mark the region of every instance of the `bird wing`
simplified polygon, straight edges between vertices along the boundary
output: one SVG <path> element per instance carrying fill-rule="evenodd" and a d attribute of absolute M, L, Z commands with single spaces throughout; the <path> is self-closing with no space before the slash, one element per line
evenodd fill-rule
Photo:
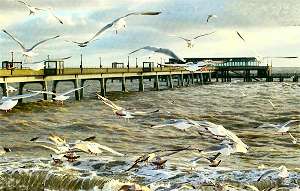
<path fill-rule="evenodd" d="M 237 35 L 245 42 L 246 42 L 244 38 L 242 36 L 238 31 L 236 31 Z"/>
<path fill-rule="evenodd" d="M 133 51 L 129 53 L 129 55 L 137 52 L 144 49 L 145 50 L 147 50 L 155 52 L 159 49 L 158 48 L 149 46 L 145 46 L 145 47 L 140 48 Z"/>
<path fill-rule="evenodd" d="M 210 35 L 216 32 L 215 30 L 214 32 L 213 32 L 202 34 L 198 36 L 194 37 L 194 39 L 198 39 L 197 38 L 205 36 Z"/>
<path fill-rule="evenodd" d="M 32 46 L 29 50 L 32 50 L 38 46 L 50 40 L 55 39 L 61 36 L 59 35 L 57 35 L 57 36 L 49 38 L 46 39 L 39 42 Z"/>
<path fill-rule="evenodd" d="M 46 148 L 53 151 L 57 154 L 62 154 L 63 152 L 58 149 L 56 149 L 52 147 L 44 145 L 38 145 L 44 148 Z"/>
<path fill-rule="evenodd" d="M 170 36 L 179 38 L 186 41 L 190 41 L 191 40 L 180 36 L 174 35 L 168 35 Z"/>
<path fill-rule="evenodd" d="M 124 16 L 120 17 L 116 19 L 112 22 L 106 25 L 93 36 L 92 38 L 85 42 L 86 43 L 88 43 L 95 39 L 96 37 L 100 35 L 108 29 L 110 28 L 117 22 L 121 19 L 125 18 L 132 15 L 157 15 L 161 13 L 162 12 L 133 12 L 135 13 L 130 13 Z"/>
<path fill-rule="evenodd" d="M 36 93 L 45 94 L 56 95 L 58 94 L 48 91 L 41 91 L 31 90 L 27 89 L 26 91 Z"/>
<path fill-rule="evenodd" d="M 171 57 L 177 60 L 179 60 L 184 61 L 184 60 L 180 58 L 172 51 L 168 49 L 164 48 L 158 48 L 150 46 L 145 46 L 130 53 L 128 54 L 132 54 L 143 49 L 146 50 L 152 51 L 154 52 L 163 54 Z"/>
<path fill-rule="evenodd" d="M 10 33 L 5 30 L 2 30 L 2 31 L 12 38 L 15 42 L 17 42 L 20 47 L 24 50 L 26 50 L 26 49 L 22 43 L 16 38 L 11 35 Z"/>
<path fill-rule="evenodd" d="M 160 64 L 160 65 L 170 67 L 185 67 L 188 65 L 186 64 L 162 64 L 164 63 Z"/>
<path fill-rule="evenodd" d="M 115 20 L 114 22 L 110 23 L 105 26 L 95 34 L 92 38 L 85 42 L 83 43 L 88 43 L 92 41 L 98 36 L 114 25 Z"/>
<path fill-rule="evenodd" d="M 51 15 L 53 17 L 59 22 L 62 24 L 64 24 L 62 20 L 54 14 L 54 13 L 50 8 L 48 11 Z"/>
<path fill-rule="evenodd" d="M 132 116 L 144 116 L 155 113 L 159 112 L 159 110 L 156 110 L 152 111 L 138 111 L 130 112 Z"/>
<path fill-rule="evenodd" d="M 103 103 L 107 105 L 113 109 L 120 110 L 124 109 L 123 108 L 113 103 L 113 102 L 106 98 L 98 94 L 97 95 L 98 99 L 100 99 Z"/>
<path fill-rule="evenodd" d="M 82 87 L 81 87 L 70 90 L 61 94 L 58 95 L 63 96 L 69 94 L 73 92 L 84 88 L 88 86 L 87 85 Z"/>
<path fill-rule="evenodd" d="M 273 170 L 269 170 L 265 172 L 258 178 L 257 182 L 258 182 L 262 179 L 275 172 L 277 171 L 275 170 L 271 169 Z"/>
<path fill-rule="evenodd" d="M 300 120 L 290 120 L 288 121 L 281 126 L 283 127 L 287 127 L 285 126 L 291 125 L 291 126 L 296 123 L 296 124 L 299 123 L 300 123 Z"/>
<path fill-rule="evenodd" d="M 94 146 L 107 151 L 119 156 L 124 156 L 124 154 L 118 152 L 109 147 L 96 143 L 92 143 L 94 144 Z"/>
<path fill-rule="evenodd" d="M 10 97 L 9 98 L 13 100 L 24 99 L 22 98 L 27 98 L 35 96 L 39 94 L 39 92 L 35 92 L 37 93 L 30 94 L 26 94 L 18 95 Z"/>

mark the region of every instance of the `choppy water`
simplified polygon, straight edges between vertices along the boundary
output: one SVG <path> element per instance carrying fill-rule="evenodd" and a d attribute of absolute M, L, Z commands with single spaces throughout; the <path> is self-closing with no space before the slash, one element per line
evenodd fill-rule
<path fill-rule="evenodd" d="M 99 86 L 96 82 L 87 82 L 94 85 L 88 87 L 85 91 L 85 98 L 78 102 L 71 98 L 63 107 L 51 102 L 32 102 L 42 97 L 35 98 L 17 106 L 12 112 L 0 114 L 0 145 L 12 148 L 13 152 L 5 154 L 0 160 L 0 190 L 9 190 L 119 190 L 121 182 L 129 182 L 147 186 L 154 190 L 168 190 L 188 184 L 200 189 L 202 184 L 212 182 L 228 183 L 239 186 L 249 183 L 257 186 L 260 190 L 278 185 L 283 190 L 288 190 L 300 183 L 300 144 L 293 145 L 288 136 L 275 135 L 274 129 L 254 128 L 264 123 L 282 123 L 292 119 L 300 119 L 300 84 L 291 82 L 287 84 L 278 82 L 270 83 L 261 82 L 257 83 L 215 83 L 203 86 L 195 85 L 183 88 L 175 88 L 170 90 L 122 93 L 115 92 L 109 93 L 107 97 L 125 108 L 138 109 L 160 109 L 159 113 L 146 117 L 138 117 L 128 120 L 121 119 L 115 116 L 109 108 L 96 99 L 94 87 Z M 196 120 L 207 120 L 214 123 L 221 124 L 226 128 L 236 133 L 251 148 L 247 154 L 235 154 L 228 157 L 221 157 L 222 161 L 221 165 L 216 168 L 208 167 L 206 160 L 201 160 L 196 166 L 192 166 L 190 160 L 200 155 L 192 152 L 182 152 L 168 158 L 165 169 L 156 170 L 152 167 L 144 167 L 130 172 L 124 173 L 136 158 L 145 152 L 163 148 L 175 148 L 180 146 L 195 145 L 202 148 L 216 144 L 215 140 L 200 137 L 194 130 L 181 131 L 172 127 L 157 129 L 150 126 L 163 123 L 169 120 L 186 118 Z M 83 154 L 77 162 L 69 163 L 59 166 L 53 166 L 49 156 L 51 152 L 29 142 L 32 137 L 54 133 L 64 136 L 68 140 L 80 139 L 96 134 L 96 141 L 127 155 L 123 157 L 115 157 L 106 152 L 101 156 L 91 156 Z M 258 183 L 256 181 L 261 174 L 271 168 L 276 168 L 284 164 L 290 172 L 289 178 L 281 180 L 274 176 Z M 121 85 L 116 82 L 108 85 L 110 90 L 121 89 Z M 299 126 L 292 131 L 294 136 L 300 140 L 300 130 Z M 71 87 L 69 83 L 59 85 L 58 92 Z M 146 90 L 151 89 L 153 81 L 146 84 Z M 137 90 L 137 82 L 127 90 Z M 269 98 L 275 104 L 276 110 L 268 103 Z M 210 186 L 203 186 L 202 190 L 214 190 Z M 189 190 L 192 188 L 182 188 L 182 190 Z M 40 88 L 35 85 L 31 88 Z"/>

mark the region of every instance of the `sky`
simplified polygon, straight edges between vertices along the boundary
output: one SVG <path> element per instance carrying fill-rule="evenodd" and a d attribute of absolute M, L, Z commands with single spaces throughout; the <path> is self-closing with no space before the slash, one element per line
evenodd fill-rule
<path fill-rule="evenodd" d="M 50 54 L 50 58 L 73 57 L 65 62 L 66 67 L 78 67 L 80 63 L 80 55 L 83 54 L 83 67 L 99 67 L 100 56 L 103 67 L 110 67 L 112 62 L 122 62 L 126 64 L 129 52 L 145 46 L 152 46 L 170 49 L 182 58 L 193 57 L 236 57 L 253 56 L 267 57 L 290 56 L 300 56 L 300 16 L 298 12 L 300 5 L 300 0 L 286 0 L 282 1 L 276 0 L 71 0 L 26 0 L 28 4 L 41 8 L 52 8 L 54 12 L 64 22 L 63 26 L 59 23 L 45 11 L 41 11 L 34 15 L 29 16 L 29 11 L 24 5 L 14 0 L 1 0 L 0 9 L 0 28 L 10 32 L 28 47 L 41 40 L 58 35 L 61 37 L 48 42 L 38 47 L 35 52 L 39 54 L 31 59 L 37 61 L 45 59 Z M 116 35 L 114 29 L 108 30 L 85 48 L 81 48 L 64 40 L 86 41 L 104 26 L 117 18 L 132 12 L 139 12 L 142 11 L 162 11 L 159 16 L 131 16 L 126 19 L 127 25 L 125 29 L 120 31 Z M 10 52 L 15 52 L 15 60 L 22 60 L 21 48 L 5 34 L 0 32 L 0 60 L 10 60 Z M 169 57 L 142 51 L 130 56 L 130 65 L 134 66 L 136 57 L 140 66 L 143 61 L 150 61 L 159 62 L 163 60 L 167 61 Z M 265 63 L 272 62 L 273 66 L 279 66 L 300 67 L 300 59 L 264 59 Z M 175 35 L 190 38 L 204 33 L 215 32 L 214 34 L 197 39 L 193 48 L 188 48 L 183 40 L 173 36 Z M 205 23 L 208 14 L 214 14 L 219 17 L 211 19 L 209 23 Z M 236 31 L 243 35 L 245 43 L 237 36 Z"/>

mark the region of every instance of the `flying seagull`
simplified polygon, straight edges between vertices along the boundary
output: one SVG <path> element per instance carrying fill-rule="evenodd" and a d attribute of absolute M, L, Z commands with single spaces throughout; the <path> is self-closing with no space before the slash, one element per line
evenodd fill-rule
<path fill-rule="evenodd" d="M 39 94 L 38 92 L 36 93 L 30 94 L 26 94 L 8 97 L 2 97 L 2 100 L 1 98 L 0 103 L 3 103 L 0 106 L 0 110 L 9 111 L 15 106 L 17 105 L 19 99 L 29 98 L 35 96 Z"/>
<path fill-rule="evenodd" d="M 170 35 L 178 38 L 179 38 L 183 40 L 187 43 L 187 47 L 190 48 L 192 48 L 194 46 L 193 41 L 201 37 L 213 34 L 214 33 L 215 33 L 215 31 L 213 32 L 203 34 L 196 36 L 191 39 L 188 39 L 180 36 L 172 35 Z"/>
<path fill-rule="evenodd" d="M 97 93 L 97 97 L 106 105 L 110 107 L 116 115 L 126 119 L 133 118 L 136 116 L 146 116 L 154 113 L 159 112 L 159 110 L 149 111 L 151 112 L 137 111 L 129 111 L 124 108 L 117 105 L 108 99 L 102 96 Z"/>
<path fill-rule="evenodd" d="M 26 8 L 30 11 L 29 15 L 33 15 L 37 13 L 39 11 L 46 11 L 61 24 L 63 24 L 63 22 L 60 18 L 55 15 L 52 8 L 45 9 L 32 6 L 25 2 L 20 0 L 18 0 L 18 2 L 26 6 Z"/>
<path fill-rule="evenodd" d="M 246 42 L 244 38 L 242 36 L 238 31 L 236 31 L 237 35 L 245 42 Z"/>
<path fill-rule="evenodd" d="M 11 86 L 7 86 L 7 90 L 6 88 L 7 93 L 11 93 L 17 91 L 17 89 Z"/>
<path fill-rule="evenodd" d="M 80 47 L 86 47 L 90 42 L 94 41 L 97 37 L 103 33 L 108 29 L 112 27 L 115 29 L 116 33 L 117 34 L 119 30 L 126 27 L 126 23 L 125 19 L 130 16 L 139 15 L 146 16 L 144 15 L 153 16 L 158 15 L 162 12 L 132 12 L 134 13 L 130 13 L 124 16 L 120 17 L 116 19 L 110 23 L 106 25 L 93 36 L 88 40 L 84 42 L 71 41 L 67 41 L 67 42 L 71 42 L 78 45 Z"/>
<path fill-rule="evenodd" d="M 23 63 L 22 66 L 27 67 L 30 69 L 36 71 L 40 71 L 38 70 L 44 69 L 45 65 L 44 63 L 45 61 L 46 60 L 43 60 L 34 62 Z"/>
<path fill-rule="evenodd" d="M 174 52 L 168 49 L 164 48 L 159 48 L 151 46 L 146 46 L 141 48 L 140 48 L 129 53 L 129 55 L 130 55 L 137 52 L 141 50 L 146 50 L 151 51 L 156 53 L 160 53 L 168 56 L 176 60 L 178 60 L 184 62 L 185 62 L 185 60 L 176 55 Z"/>
<path fill-rule="evenodd" d="M 53 99 L 59 102 L 63 105 L 63 102 L 68 99 L 70 98 L 70 96 L 66 96 L 71 93 L 79 90 L 84 88 L 88 86 L 88 85 L 81 87 L 69 90 L 69 91 L 62 93 L 57 93 L 46 91 L 40 91 L 30 90 L 26 90 L 29 92 L 40 93 L 54 95 L 55 97 Z"/>
<path fill-rule="evenodd" d="M 212 14 L 208 15 L 208 16 L 206 20 L 206 23 L 208 23 L 210 19 L 215 18 L 219 17 L 218 16 L 213 14 Z"/>
<path fill-rule="evenodd" d="M 37 43 L 30 48 L 25 48 L 24 44 L 17 39 L 18 38 L 13 37 L 10 33 L 5 30 L 1 30 L 6 34 L 20 46 L 22 50 L 22 54 L 26 56 L 27 57 L 32 57 L 38 54 L 33 52 L 33 50 L 38 46 L 50 40 L 55 39 L 61 36 L 58 35 L 54 37 L 48 38 Z"/>
<path fill-rule="evenodd" d="M 282 165 L 283 166 L 281 166 L 278 168 L 269 170 L 265 172 L 259 177 L 257 181 L 258 181 L 258 182 L 264 178 L 269 176 L 272 175 L 272 177 L 273 177 L 286 178 L 289 176 L 289 173 L 286 167 Z"/>

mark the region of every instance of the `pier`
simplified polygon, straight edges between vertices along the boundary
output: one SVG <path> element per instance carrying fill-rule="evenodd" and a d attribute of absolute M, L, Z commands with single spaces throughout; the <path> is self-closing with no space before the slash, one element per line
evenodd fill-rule
<path fill-rule="evenodd" d="M 121 86 L 120 91 L 125 92 L 127 84 L 137 80 L 138 82 L 138 87 L 137 91 L 144 91 L 144 80 L 153 80 L 153 90 L 159 91 L 162 85 L 172 88 L 175 86 L 179 87 L 196 83 L 201 84 L 208 83 L 213 81 L 218 82 L 230 82 L 234 78 L 242 78 L 244 82 L 261 81 L 265 81 L 269 82 L 276 81 L 282 82 L 286 79 L 290 79 L 294 82 L 298 82 L 300 75 L 299 73 L 290 73 L 272 74 L 272 65 L 262 66 L 257 62 L 255 58 L 249 57 L 243 57 L 241 58 L 186 58 L 186 62 L 194 62 L 205 61 L 220 62 L 220 64 L 207 64 L 204 70 L 194 72 L 190 72 L 181 67 L 154 67 L 154 63 L 150 62 L 144 62 L 142 67 L 130 68 L 128 63 L 127 67 L 121 63 L 113 63 L 111 68 L 83 68 L 82 65 L 78 68 L 64 68 L 64 61 L 44 61 L 45 68 L 41 70 L 36 71 L 22 67 L 22 62 L 10 62 L 8 61 L 2 62 L 2 68 L 0 71 L 0 82 L 4 96 L 7 96 L 7 86 L 11 83 L 19 83 L 18 90 L 19 94 L 23 94 L 24 88 L 26 84 L 35 83 L 41 84 L 41 90 L 55 92 L 59 83 L 66 82 L 73 82 L 74 88 L 83 87 L 86 81 L 94 80 L 99 82 L 99 88 L 104 97 L 107 91 L 107 81 L 110 80 L 112 81 L 117 80 L 121 82 Z M 82 89 L 74 92 L 76 100 L 80 100 L 84 94 L 84 90 Z M 43 94 L 46 101 L 48 98 L 47 94 Z M 175 62 L 171 58 L 170 63 Z M 116 67 L 121 66 L 121 68 Z"/>

